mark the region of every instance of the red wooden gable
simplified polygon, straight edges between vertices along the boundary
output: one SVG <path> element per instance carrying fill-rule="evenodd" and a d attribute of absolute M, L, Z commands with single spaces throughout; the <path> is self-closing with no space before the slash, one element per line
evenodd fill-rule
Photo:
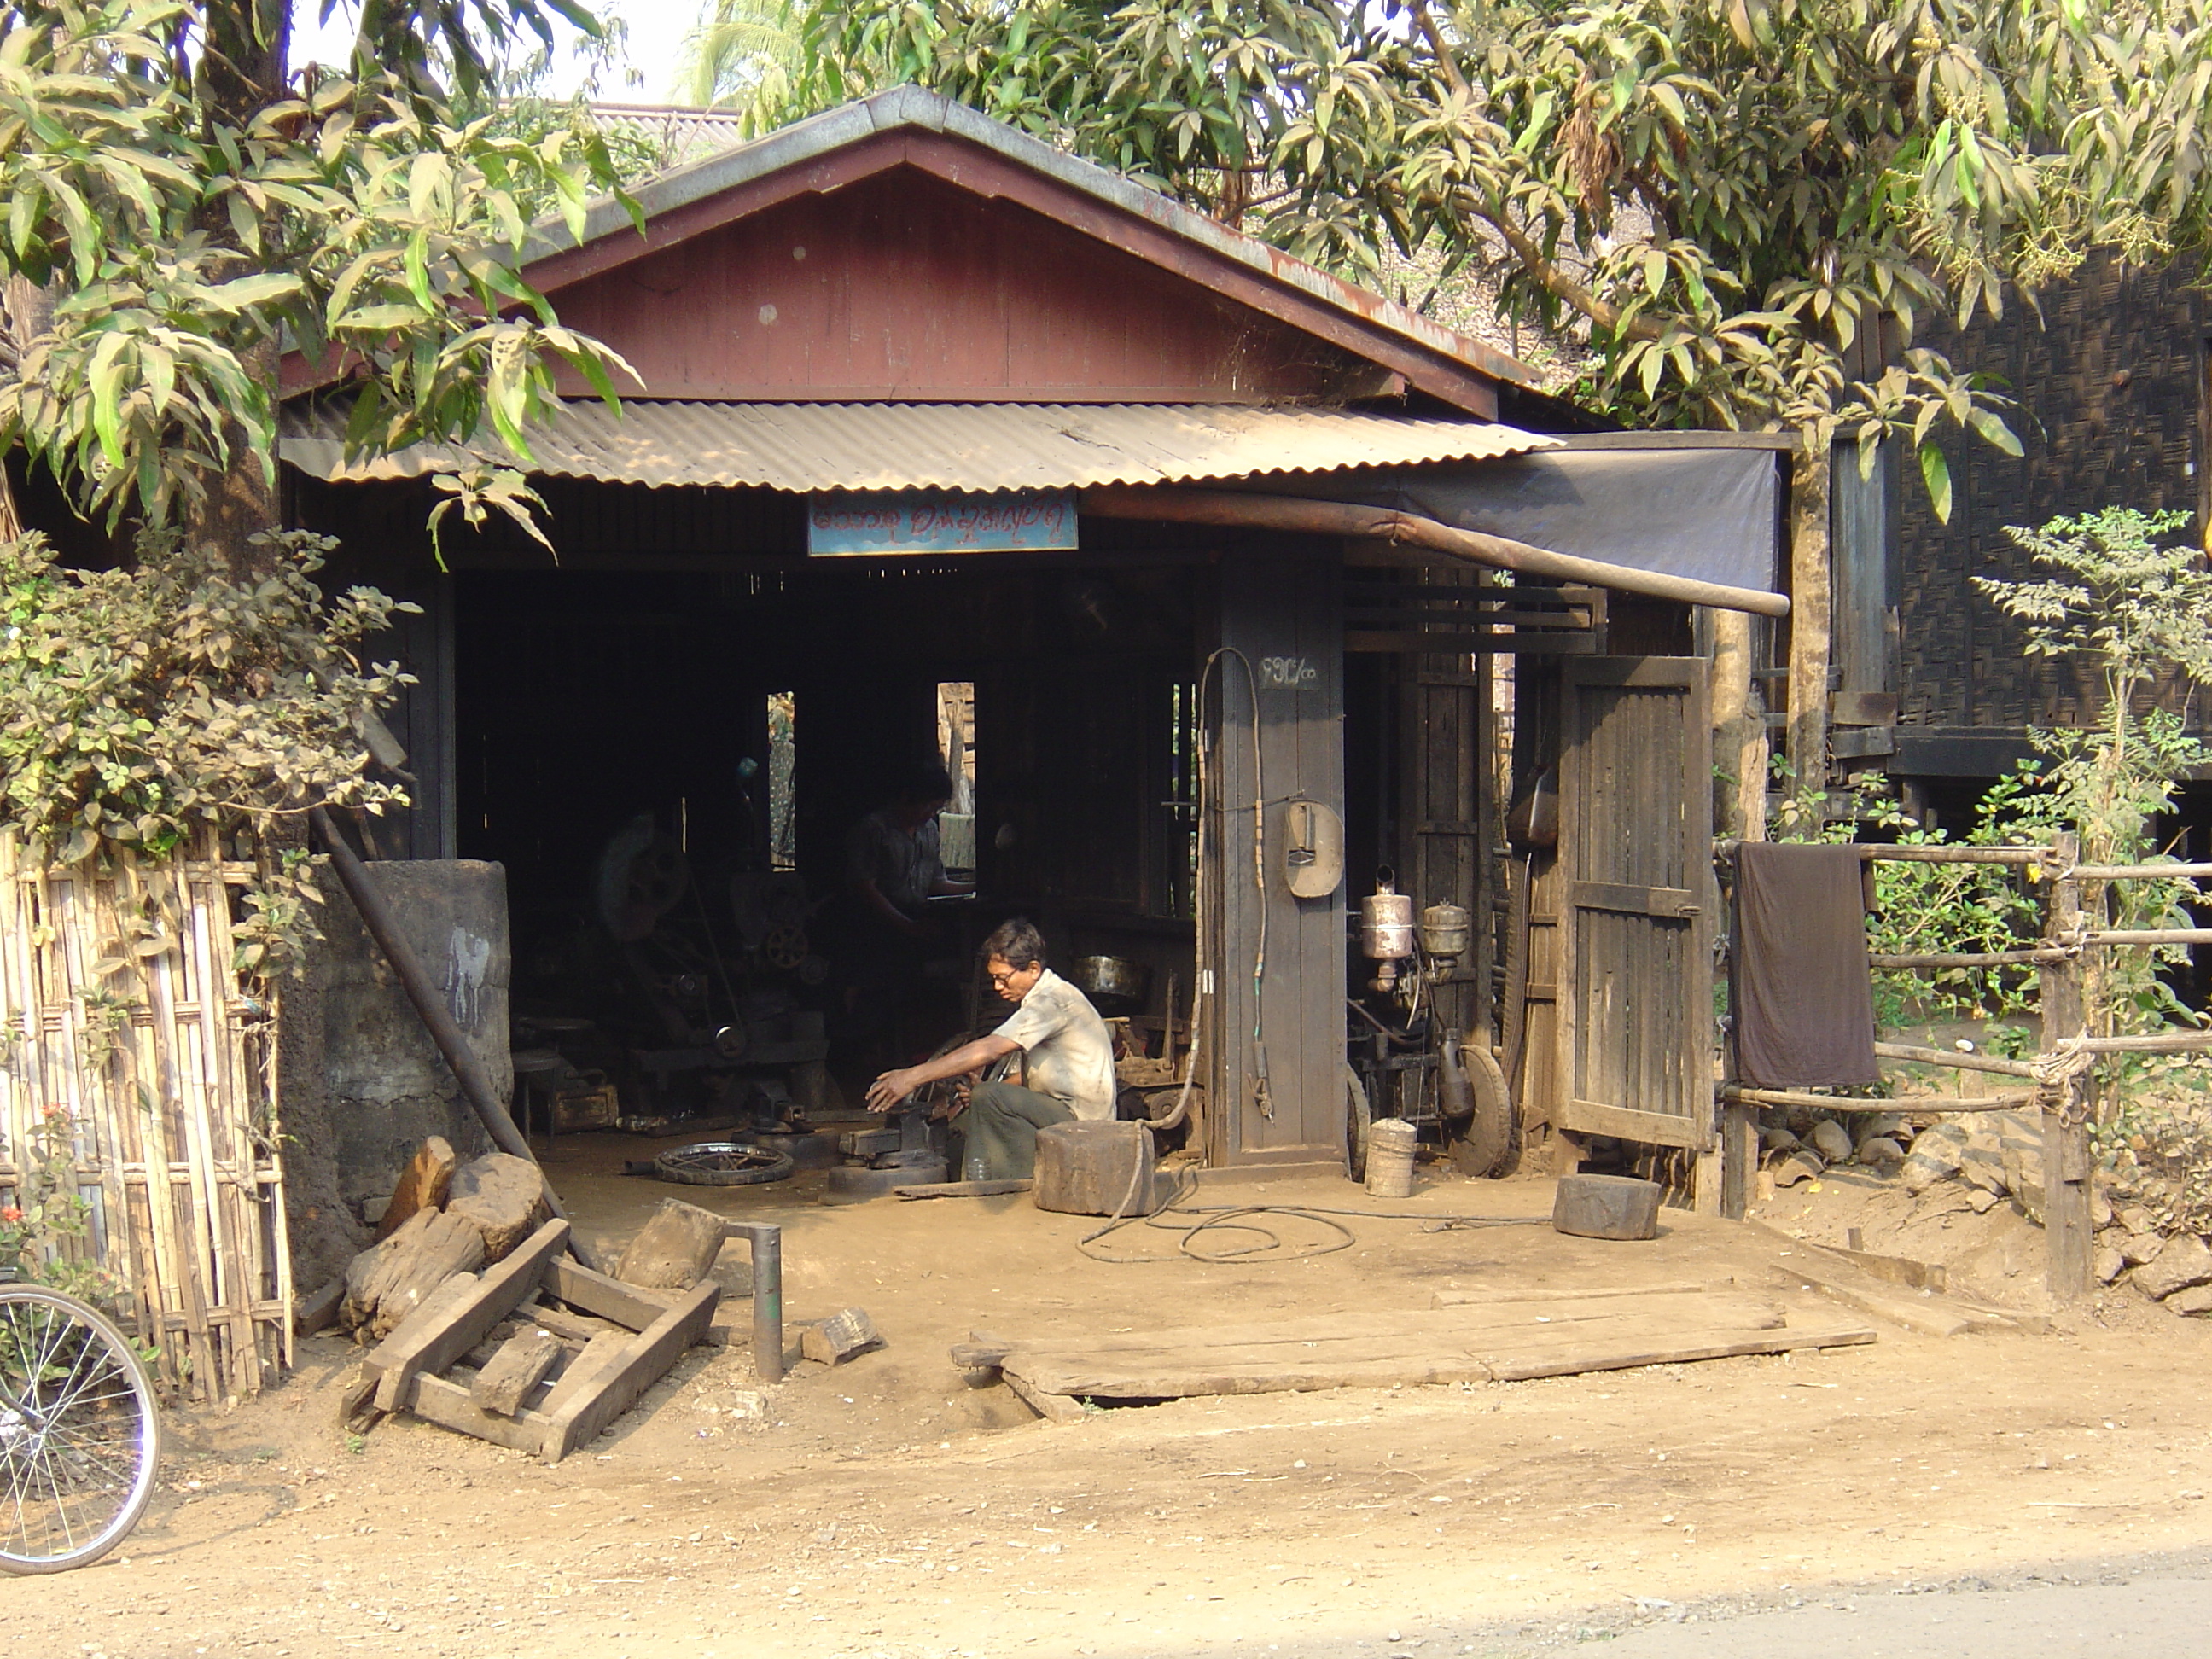
<path fill-rule="evenodd" d="M 1000 196 L 980 196 L 929 172 L 901 165 L 822 194 L 803 194 L 560 288 L 552 295 L 562 320 L 619 350 L 646 380 L 641 397 L 774 401 L 838 400 L 1260 403 L 1381 395 L 1400 385 L 1388 368 L 1225 295 L 1191 276 L 1164 268 Z"/>

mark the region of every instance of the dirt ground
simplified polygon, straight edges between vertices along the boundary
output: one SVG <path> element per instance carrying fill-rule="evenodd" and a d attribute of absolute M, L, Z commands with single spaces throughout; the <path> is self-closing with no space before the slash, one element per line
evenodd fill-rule
<path fill-rule="evenodd" d="M 725 1212 L 782 1222 L 791 1320 L 866 1307 L 887 1344 L 833 1371 L 808 1363 L 759 1391 L 743 1345 L 696 1351 L 597 1443 L 554 1468 L 404 1419 L 349 1438 L 333 1413 L 355 1351 L 331 1337 L 304 1341 L 295 1376 L 258 1401 L 172 1418 L 161 1495 L 118 1559 L 61 1578 L 0 1580 L 0 1622 L 57 1656 L 470 1656 L 471 1659 L 810 1655 L 880 1659 L 1012 1655 L 1509 1655 L 1824 1598 L 2058 1579 L 2090 1583 L 2212 1547 L 2212 1332 L 2120 1294 L 2057 1315 L 2047 1334 L 1932 1339 L 1885 1327 L 1875 1346 L 1525 1382 L 1200 1400 L 1043 1424 L 1000 1387 L 967 1388 L 945 1349 L 978 1327 L 1011 1336 L 1428 1305 L 1436 1289 L 1775 1280 L 1773 1235 L 1673 1210 L 1656 1243 L 1613 1245 L 1553 1234 L 1545 1182 L 1469 1182 L 1431 1172 L 1414 1200 L 1385 1206 L 1339 1180 L 1205 1185 L 1198 1203 L 1262 1202 L 1519 1219 L 1524 1224 L 1425 1231 L 1419 1220 L 1344 1218 L 1357 1242 L 1335 1254 L 1231 1266 L 1180 1257 L 1168 1232 L 1119 1233 L 1110 1247 L 1161 1258 L 1146 1266 L 1088 1261 L 1076 1244 L 1097 1222 L 1036 1212 L 1024 1198 L 822 1207 L 817 1175 L 764 1188 L 685 1193 Z M 671 1188 L 607 1173 L 637 1142 L 565 1141 L 553 1170 L 587 1236 L 617 1242 Z M 1766 1221 L 1823 1237 L 1881 1197 L 1832 1180 L 1783 1194 Z M 1834 1318 L 1833 1304 L 1776 1288 L 1794 1316 Z M 1284 1222 L 1287 1242 L 1323 1242 L 1314 1223 Z M 743 1287 L 742 1244 L 720 1270 Z"/>

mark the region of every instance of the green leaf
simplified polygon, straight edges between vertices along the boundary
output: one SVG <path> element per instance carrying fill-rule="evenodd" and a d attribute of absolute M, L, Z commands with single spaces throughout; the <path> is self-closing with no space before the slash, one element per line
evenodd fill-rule
<path fill-rule="evenodd" d="M 2019 458 L 2025 453 L 2021 441 L 2005 422 L 1992 410 L 1977 408 L 1969 414 L 1968 422 L 1972 430 L 1994 447 L 2009 456 Z"/>
<path fill-rule="evenodd" d="M 240 277 L 204 290 L 204 302 L 228 314 L 295 297 L 304 292 L 304 283 L 299 276 L 286 273 L 267 272 Z"/>
<path fill-rule="evenodd" d="M 1953 503 L 1952 482 L 1948 464 L 1940 447 L 1931 443 L 1924 443 L 1919 447 L 1918 457 L 1923 479 L 1928 492 L 1932 509 L 1940 522 L 1948 524 Z"/>

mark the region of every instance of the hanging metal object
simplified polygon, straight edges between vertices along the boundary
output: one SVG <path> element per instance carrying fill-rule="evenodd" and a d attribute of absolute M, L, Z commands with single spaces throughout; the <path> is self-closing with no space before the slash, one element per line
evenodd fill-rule
<path fill-rule="evenodd" d="M 1369 988 L 1385 994 L 1395 988 L 1400 974 L 1399 964 L 1414 956 L 1416 942 L 1413 898 L 1395 892 L 1394 873 L 1387 868 L 1378 872 L 1376 890 L 1361 900 L 1358 939 L 1361 953 L 1377 964 Z"/>

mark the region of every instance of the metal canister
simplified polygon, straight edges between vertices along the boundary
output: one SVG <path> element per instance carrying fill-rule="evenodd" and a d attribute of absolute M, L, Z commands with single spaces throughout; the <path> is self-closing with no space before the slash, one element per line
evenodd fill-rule
<path fill-rule="evenodd" d="M 1431 957 L 1455 959 L 1467 954 L 1472 944 L 1471 918 L 1466 908 L 1443 902 L 1426 908 L 1420 914 L 1419 934 L 1422 950 Z"/>
<path fill-rule="evenodd" d="M 1410 896 L 1395 893 L 1389 880 L 1379 882 L 1377 890 L 1360 900 L 1359 946 L 1364 956 L 1378 962 L 1395 962 L 1411 957 L 1414 952 L 1413 901 Z"/>

